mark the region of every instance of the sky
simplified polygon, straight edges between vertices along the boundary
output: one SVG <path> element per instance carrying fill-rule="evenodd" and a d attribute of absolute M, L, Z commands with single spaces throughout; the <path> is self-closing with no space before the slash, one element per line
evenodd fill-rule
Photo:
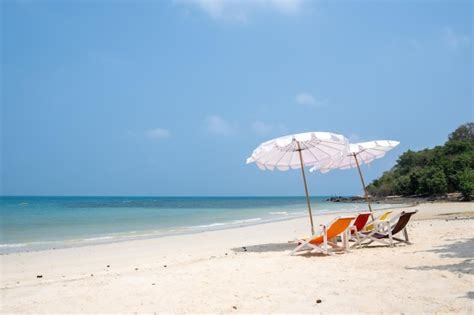
<path fill-rule="evenodd" d="M 386 139 L 401 141 L 400 145 L 383 158 L 362 167 L 368 183 L 394 166 L 399 155 L 408 149 L 417 150 L 442 144 L 456 127 L 473 119 L 473 9 L 471 1 L 315 1 L 293 0 L 230 1 L 214 0 L 81 1 L 3 0 L 1 4 L 1 172 L 0 195 L 208 196 L 290 196 L 305 195 L 300 171 L 261 171 L 254 165 L 246 165 L 245 160 L 261 142 L 287 134 L 309 131 L 328 131 L 344 135 L 352 142 Z M 349 195 L 362 193 L 357 171 L 351 169 L 306 175 L 311 195 Z"/>

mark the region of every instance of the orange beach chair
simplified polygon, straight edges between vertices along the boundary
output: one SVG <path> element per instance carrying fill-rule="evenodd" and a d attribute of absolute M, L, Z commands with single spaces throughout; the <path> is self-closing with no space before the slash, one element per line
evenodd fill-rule
<path fill-rule="evenodd" d="M 321 225 L 322 229 L 307 239 L 298 240 L 298 246 L 292 251 L 290 255 L 293 255 L 299 252 L 306 251 L 311 251 L 311 253 L 322 253 L 326 255 L 333 255 L 335 251 L 348 251 L 348 228 L 355 217 L 353 216 L 345 216 L 334 219 L 329 225 Z M 338 235 L 342 235 L 343 246 L 338 245 L 336 240 Z"/>

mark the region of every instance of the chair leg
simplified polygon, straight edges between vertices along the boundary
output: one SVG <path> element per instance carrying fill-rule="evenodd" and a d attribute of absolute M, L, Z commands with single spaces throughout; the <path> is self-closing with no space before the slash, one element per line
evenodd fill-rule
<path fill-rule="evenodd" d="M 290 254 L 290 256 L 292 256 L 301 249 L 304 245 L 305 244 L 301 244 L 297 246 Z"/>
<path fill-rule="evenodd" d="M 356 234 L 357 244 L 354 244 L 359 248 L 361 248 L 361 241 L 358 231 L 357 233 L 356 231 L 355 236 Z"/>
<path fill-rule="evenodd" d="M 348 228 L 343 234 L 343 243 L 344 251 L 348 252 L 349 250 L 349 245 L 350 231 Z"/>
<path fill-rule="evenodd" d="M 375 227 L 374 230 L 369 233 L 370 234 L 365 234 L 359 235 L 361 234 L 356 234 L 358 240 L 359 246 L 359 248 L 362 248 L 364 246 L 366 247 L 376 240 L 373 236 L 378 230 Z M 369 242 L 365 243 L 363 243 L 367 241 Z M 362 239 L 361 237 L 362 235 Z"/>
<path fill-rule="evenodd" d="M 327 232 L 327 228 L 324 224 L 323 226 L 323 249 L 325 254 L 328 254 L 328 245 Z"/>
<path fill-rule="evenodd" d="M 290 254 L 292 256 L 296 253 L 302 251 L 309 250 L 311 249 L 311 245 L 308 241 L 304 241 L 304 242 L 298 245 Z M 307 249 L 305 249 L 305 247 L 310 247 Z"/>
<path fill-rule="evenodd" d="M 359 250 L 362 246 L 360 237 L 356 234 L 355 243 L 353 245 L 349 246 L 350 249 L 359 248 Z"/>
<path fill-rule="evenodd" d="M 409 240 L 407 231 L 406 226 L 403 230 L 404 236 L 407 243 L 409 243 Z"/>

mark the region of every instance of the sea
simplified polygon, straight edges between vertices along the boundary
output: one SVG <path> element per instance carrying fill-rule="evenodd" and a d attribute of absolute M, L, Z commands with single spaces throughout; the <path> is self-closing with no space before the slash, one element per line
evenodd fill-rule
<path fill-rule="evenodd" d="M 0 254 L 88 245 L 160 237 L 179 234 L 197 233 L 206 231 L 259 224 L 308 216 L 305 197 L 36 197 L 26 196 L 4 197 L 0 198 Z M 327 196 L 311 197 L 313 216 L 320 214 L 367 211 L 366 203 L 335 203 L 326 201 Z M 392 207 L 387 204 L 377 204 L 372 207 L 378 209 Z"/>

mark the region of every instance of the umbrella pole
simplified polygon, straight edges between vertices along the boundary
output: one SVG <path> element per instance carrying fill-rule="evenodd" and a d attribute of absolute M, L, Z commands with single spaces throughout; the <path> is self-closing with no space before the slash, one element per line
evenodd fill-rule
<path fill-rule="evenodd" d="M 371 205 L 369 196 L 364 180 L 360 167 L 356 154 L 357 153 L 353 153 L 354 158 L 356 162 L 357 167 L 361 182 L 364 190 L 366 202 L 367 202 L 371 215 L 372 219 L 374 219 L 374 218 Z"/>
<path fill-rule="evenodd" d="M 304 165 L 301 150 L 299 141 L 296 141 L 298 146 L 298 151 L 300 160 L 302 175 L 303 178 L 305 191 L 307 204 L 308 208 L 311 226 L 311 232 L 313 236 L 314 234 L 314 226 L 313 222 L 312 213 L 309 196 L 306 179 L 304 169 Z"/>

